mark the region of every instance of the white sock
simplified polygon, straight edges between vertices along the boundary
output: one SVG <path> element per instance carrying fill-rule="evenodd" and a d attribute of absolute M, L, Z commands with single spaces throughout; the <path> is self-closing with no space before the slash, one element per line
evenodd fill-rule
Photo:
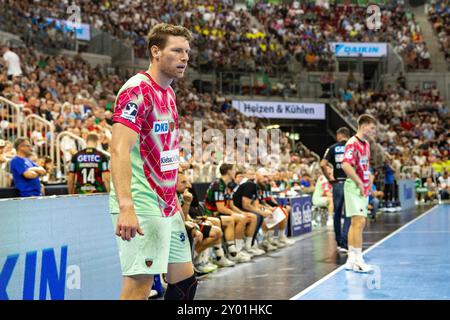
<path fill-rule="evenodd" d="M 242 250 L 244 246 L 244 240 L 242 239 L 236 239 L 236 247 L 238 252 L 242 251 Z"/>
<path fill-rule="evenodd" d="M 268 240 L 272 240 L 274 235 L 274 231 L 272 230 L 268 230 L 267 233 L 267 238 Z"/>
<path fill-rule="evenodd" d="M 279 240 L 283 240 L 287 238 L 286 237 L 284 230 L 279 230 L 279 234 L 278 238 Z"/>
<path fill-rule="evenodd" d="M 355 256 L 356 260 L 361 261 L 363 260 L 362 253 L 362 248 L 354 248 Z"/>
<path fill-rule="evenodd" d="M 247 250 L 251 249 L 252 245 L 252 237 L 247 237 L 245 240 L 245 247 Z"/>

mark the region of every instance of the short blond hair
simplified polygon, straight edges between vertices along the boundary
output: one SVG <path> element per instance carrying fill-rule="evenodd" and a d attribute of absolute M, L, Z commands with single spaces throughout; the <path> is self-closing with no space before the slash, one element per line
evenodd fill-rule
<path fill-rule="evenodd" d="M 159 23 L 153 27 L 150 31 L 147 36 L 147 41 L 150 58 L 151 60 L 153 59 L 151 51 L 151 46 L 158 46 L 162 51 L 165 47 L 169 36 L 178 36 L 185 37 L 189 42 L 192 41 L 192 35 L 190 31 L 186 28 L 182 26 L 180 26 L 164 23 Z"/>

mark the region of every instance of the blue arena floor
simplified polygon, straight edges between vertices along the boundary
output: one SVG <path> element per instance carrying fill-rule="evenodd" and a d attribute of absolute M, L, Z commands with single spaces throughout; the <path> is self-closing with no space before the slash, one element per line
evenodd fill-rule
<path fill-rule="evenodd" d="M 358 274 L 351 271 L 346 271 L 342 266 L 293 297 L 292 300 L 378 300 L 382 299 L 399 300 L 403 299 L 446 300 L 450 299 L 450 204 L 444 204 L 436 206 L 410 222 L 365 251 L 364 256 L 367 263 L 375 266 L 375 272 L 371 274 Z"/>

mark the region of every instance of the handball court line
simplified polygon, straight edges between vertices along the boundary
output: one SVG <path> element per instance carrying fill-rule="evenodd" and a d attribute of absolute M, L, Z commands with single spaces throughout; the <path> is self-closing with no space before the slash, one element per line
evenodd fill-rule
<path fill-rule="evenodd" d="M 412 224 L 426 216 L 440 206 L 437 204 L 431 208 L 417 217 L 407 223 L 384 238 L 377 242 L 373 245 L 365 250 L 364 249 L 363 255 L 364 255 L 380 245 Z M 296 295 L 288 300 L 297 300 L 321 284 L 332 277 L 339 272 L 344 269 L 345 265 L 341 265 L 341 266 L 330 273 L 321 279 L 311 285 Z"/>

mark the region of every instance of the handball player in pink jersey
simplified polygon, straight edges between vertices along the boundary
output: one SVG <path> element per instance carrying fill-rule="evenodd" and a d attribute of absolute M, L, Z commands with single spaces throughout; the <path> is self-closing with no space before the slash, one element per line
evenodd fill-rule
<path fill-rule="evenodd" d="M 179 128 L 175 94 L 170 85 L 174 80 L 183 78 L 189 58 L 191 34 L 186 28 L 162 23 L 152 27 L 147 39 L 150 56 L 150 65 L 147 71 L 139 72 L 128 80 L 120 90 L 116 99 L 113 121 L 111 152 L 111 172 L 112 182 L 109 205 L 116 233 L 123 279 L 121 299 L 147 299 L 152 286 L 154 274 L 167 273 L 168 287 L 164 298 L 170 300 L 193 300 L 196 290 L 197 284 L 192 263 L 190 245 L 177 198 L 176 188 L 179 156 Z"/>

